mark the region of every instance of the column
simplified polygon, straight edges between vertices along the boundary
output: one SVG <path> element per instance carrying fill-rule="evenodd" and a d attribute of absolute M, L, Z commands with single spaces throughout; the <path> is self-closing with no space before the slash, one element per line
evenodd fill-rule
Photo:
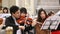
<path fill-rule="evenodd" d="M 35 10 L 33 9 L 35 9 L 34 6 L 34 0 L 25 0 L 25 7 L 26 7 L 29 14 L 32 15 L 33 15 Z"/>

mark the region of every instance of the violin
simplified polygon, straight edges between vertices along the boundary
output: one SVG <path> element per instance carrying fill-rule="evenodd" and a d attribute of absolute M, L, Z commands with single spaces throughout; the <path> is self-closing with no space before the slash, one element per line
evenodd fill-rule
<path fill-rule="evenodd" d="M 25 22 L 25 16 L 20 16 L 20 17 L 17 21 L 18 24 L 25 23 L 24 20 Z"/>
<path fill-rule="evenodd" d="M 32 18 L 27 18 L 26 24 L 31 25 L 32 23 Z"/>
<path fill-rule="evenodd" d="M 28 25 L 32 24 L 32 18 L 28 18 L 30 17 L 26 18 L 26 16 L 20 16 L 20 17 L 17 21 L 18 24 L 28 24 Z"/>

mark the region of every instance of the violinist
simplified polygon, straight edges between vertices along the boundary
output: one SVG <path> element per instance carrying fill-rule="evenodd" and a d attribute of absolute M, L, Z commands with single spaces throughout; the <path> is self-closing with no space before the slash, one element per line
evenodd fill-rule
<path fill-rule="evenodd" d="M 49 31 L 47 30 L 41 30 L 41 27 L 44 22 L 47 18 L 47 14 L 45 10 L 41 8 L 40 10 L 39 8 L 37 19 L 34 19 L 33 22 L 33 26 L 35 26 L 35 34 L 49 34 Z"/>
<path fill-rule="evenodd" d="M 20 9 L 21 15 L 20 13 L 20 17 L 17 21 L 21 26 L 25 26 L 25 30 L 22 30 L 22 34 L 27 34 L 25 33 L 30 31 L 29 30 L 33 29 L 32 28 L 31 24 L 32 22 L 32 18 L 27 17 L 30 15 L 27 15 L 27 9 L 23 7 Z M 30 33 L 28 33 L 28 34 L 29 34 Z"/>
<path fill-rule="evenodd" d="M 17 21 L 20 25 L 24 25 L 26 17 L 27 12 L 25 12 L 27 11 L 23 8 L 20 9 L 21 14 L 19 19 Z"/>
<path fill-rule="evenodd" d="M 11 34 L 17 34 L 18 32 L 19 30 L 20 32 L 19 33 L 21 34 L 21 30 L 22 28 L 24 31 L 25 27 L 24 26 L 20 26 L 20 24 L 18 24 L 16 20 L 20 17 L 20 11 L 18 6 L 11 6 L 10 8 L 10 12 L 11 16 L 7 17 L 5 21 L 5 25 L 3 29 L 5 29 L 10 26 L 11 27 L 13 27 L 13 33 Z"/>

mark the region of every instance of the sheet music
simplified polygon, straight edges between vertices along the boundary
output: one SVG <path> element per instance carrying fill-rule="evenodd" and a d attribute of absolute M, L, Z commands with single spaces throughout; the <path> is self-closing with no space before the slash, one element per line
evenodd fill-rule
<path fill-rule="evenodd" d="M 47 18 L 43 24 L 41 28 L 42 29 L 49 29 L 47 28 L 52 29 L 57 29 L 58 26 L 60 22 L 60 16 L 52 16 L 48 18 Z"/>

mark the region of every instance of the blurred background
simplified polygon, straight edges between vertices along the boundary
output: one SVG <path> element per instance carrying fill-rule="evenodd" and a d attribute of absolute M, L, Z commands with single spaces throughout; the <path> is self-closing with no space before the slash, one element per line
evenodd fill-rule
<path fill-rule="evenodd" d="M 56 12 L 59 11 L 60 7 L 60 0 L 0 0 L 0 9 L 4 9 L 2 8 L 6 7 L 10 8 L 12 5 L 16 5 L 20 7 L 20 8 L 23 7 L 27 8 L 29 14 L 32 15 L 36 15 L 38 11 L 37 10 L 41 8 L 45 9 L 46 11 L 47 12 L 52 11 Z M 1 12 L 1 11 L 0 10 L 0 12 Z"/>
<path fill-rule="evenodd" d="M 57 12 L 60 11 L 60 0 L 0 0 L 0 18 L 2 16 L 3 18 L 4 15 L 8 15 L 9 16 L 11 14 L 1 14 L 3 13 L 3 8 L 7 7 L 8 8 L 8 12 L 10 13 L 9 10 L 9 8 L 13 5 L 15 5 L 19 7 L 19 8 L 24 7 L 26 8 L 28 13 L 30 17 L 37 17 L 38 11 L 41 7 L 42 8 L 47 12 L 47 14 L 52 11 L 55 13 Z M 1 32 L 4 34 L 6 33 Z M 5 21 L 4 19 L 3 21 Z M 33 32 L 33 30 L 31 31 Z M 4 16 L 4 18 L 5 18 L 5 17 Z M 1 23 L 2 23 L 2 22 L 1 21 Z M 34 33 L 35 34 L 35 31 Z M 0 34 L 1 34 L 1 33 L 0 32 Z M 60 13 L 60 12 L 59 12 L 59 13 Z"/>

